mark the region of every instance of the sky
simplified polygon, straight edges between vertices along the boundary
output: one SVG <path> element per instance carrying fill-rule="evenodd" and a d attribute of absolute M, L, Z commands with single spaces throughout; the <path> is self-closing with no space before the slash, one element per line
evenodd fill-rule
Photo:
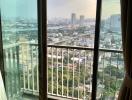
<path fill-rule="evenodd" d="M 87 18 L 95 18 L 96 12 L 96 0 L 47 0 L 47 15 L 49 19 L 52 18 L 58 17 L 65 18 L 70 18 L 71 14 L 72 13 L 76 13 L 77 17 L 81 16 L 79 15 L 84 15 L 86 19 Z M 37 18 L 37 0 L 0 0 L 1 10 L 2 16 L 5 18 L 19 17 L 28 18 Z M 102 17 L 104 18 L 109 16 L 113 14 L 119 14 L 120 12 L 120 0 L 102 0 Z"/>
<path fill-rule="evenodd" d="M 32 18 L 36 19 L 37 17 L 37 0 L 0 0 L 0 4 L 1 8 L 2 17 L 7 18 L 19 17 L 26 18 Z"/>
<path fill-rule="evenodd" d="M 48 0 L 48 6 L 47 4 L 48 10 L 48 17 L 52 17 L 50 18 L 54 17 L 55 14 L 57 18 L 58 17 L 64 17 L 62 18 L 70 17 L 71 15 L 71 13 L 76 13 L 76 14 L 79 18 L 79 15 L 84 15 L 86 17 L 95 17 L 96 11 L 96 0 Z"/>

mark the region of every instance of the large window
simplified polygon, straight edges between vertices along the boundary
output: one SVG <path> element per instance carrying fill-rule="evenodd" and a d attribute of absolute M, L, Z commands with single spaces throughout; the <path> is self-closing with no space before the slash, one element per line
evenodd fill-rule
<path fill-rule="evenodd" d="M 71 1 L 69 0 L 59 0 L 55 1 L 51 0 L 47 0 L 47 19 L 48 37 L 48 41 L 47 39 L 49 46 L 50 44 L 55 45 L 59 45 L 74 46 L 89 47 L 93 48 L 94 46 L 95 27 L 96 13 L 96 0 L 82 0 L 84 1 L 76 0 Z"/>
<path fill-rule="evenodd" d="M 5 84 L 6 92 L 8 100 L 27 100 L 25 99 L 34 100 L 38 100 L 40 95 L 40 99 L 44 100 L 45 91 L 47 93 L 47 97 L 53 99 L 62 100 L 65 98 L 69 99 L 88 100 L 95 98 L 98 100 L 112 100 L 117 98 L 118 94 L 124 75 L 122 50 L 121 33 L 120 0 L 55 0 L 1 0 L 1 13 L 2 32 L 3 52 L 4 70 L 5 80 Z M 43 85 L 47 82 L 47 88 Z"/>
<path fill-rule="evenodd" d="M 8 100 L 23 100 L 28 99 L 33 100 L 27 96 L 31 94 L 38 95 L 39 93 L 39 83 L 38 74 L 39 76 L 38 69 L 38 46 L 36 45 L 38 42 L 38 38 L 37 19 L 37 0 L 1 0 L 1 16 L 2 28 L 3 48 L 4 61 L 5 77 L 5 84 L 7 96 Z"/>
<path fill-rule="evenodd" d="M 99 48 L 103 50 L 99 50 L 99 57 L 98 70 L 97 93 L 97 98 L 101 97 L 103 100 L 112 99 L 117 99 L 119 91 L 124 75 L 124 71 L 122 49 L 121 29 L 121 23 L 120 6 L 120 0 L 102 0 L 102 10 L 101 19 L 100 36 L 100 46 Z"/>
<path fill-rule="evenodd" d="M 48 18 L 47 23 L 47 31 L 48 38 L 47 36 L 48 49 L 47 47 L 48 52 L 47 57 L 48 55 L 48 93 L 49 95 L 66 96 L 67 98 L 84 99 L 89 99 L 91 98 L 92 86 L 92 74 L 93 54 L 93 50 L 89 50 L 93 48 L 94 48 L 95 27 L 96 15 L 96 0 L 82 0 L 84 1 L 76 0 L 72 0 L 74 1 L 68 0 L 47 0 L 47 14 Z"/>

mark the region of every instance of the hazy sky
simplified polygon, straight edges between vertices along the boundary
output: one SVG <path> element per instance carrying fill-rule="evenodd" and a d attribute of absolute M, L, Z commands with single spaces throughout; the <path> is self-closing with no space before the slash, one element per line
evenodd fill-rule
<path fill-rule="evenodd" d="M 66 18 L 70 18 L 72 12 L 77 14 L 77 17 L 79 17 L 79 15 L 83 15 L 88 18 L 89 17 L 95 18 L 96 10 L 96 0 L 47 0 L 48 18 L 61 17 Z M 33 18 L 37 18 L 37 0 L 0 0 L 1 8 L 1 12 L 3 17 L 16 17 Z M 120 10 L 120 0 L 102 0 L 103 4 L 102 5 L 102 16 L 105 17 L 106 17 L 112 14 L 118 14 Z"/>
<path fill-rule="evenodd" d="M 37 18 L 37 0 L 0 0 L 1 12 L 3 17 L 8 17 L 6 18 L 11 17 L 12 18 L 13 17 L 17 17 L 32 18 Z"/>
<path fill-rule="evenodd" d="M 71 13 L 76 13 L 79 18 L 79 15 L 84 15 L 86 17 L 94 17 L 95 19 L 96 11 L 96 1 L 98 0 L 47 0 L 48 2 L 48 17 L 50 17 L 51 18 L 56 16 L 57 17 L 70 17 Z M 120 0 L 102 0 L 102 16 L 103 18 L 111 15 L 112 14 L 119 14 L 120 12 L 119 13 L 120 9 Z"/>
<path fill-rule="evenodd" d="M 47 0 L 48 2 L 48 17 L 55 17 L 53 16 L 60 17 L 70 17 L 71 13 L 76 13 L 78 17 L 80 15 L 85 15 L 87 17 L 92 17 L 94 16 L 95 18 L 96 4 L 96 0 Z"/>
<path fill-rule="evenodd" d="M 102 0 L 102 15 L 103 19 L 105 17 L 107 17 L 113 14 L 120 14 L 120 0 Z"/>

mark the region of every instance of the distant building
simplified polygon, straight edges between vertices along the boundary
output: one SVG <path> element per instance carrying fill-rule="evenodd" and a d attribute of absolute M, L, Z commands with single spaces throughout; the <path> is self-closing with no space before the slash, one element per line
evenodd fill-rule
<path fill-rule="evenodd" d="M 109 18 L 104 21 L 103 22 L 104 27 L 102 27 L 106 30 L 113 32 L 120 32 L 121 30 L 121 18 L 120 14 L 116 14 L 109 17 Z"/>
<path fill-rule="evenodd" d="M 119 14 L 115 15 L 114 15 L 110 17 L 110 30 L 112 30 L 114 32 L 120 32 L 121 30 L 121 18 Z"/>
<path fill-rule="evenodd" d="M 79 24 L 82 25 L 84 24 L 84 17 L 85 16 L 81 15 L 80 16 Z"/>
<path fill-rule="evenodd" d="M 76 15 L 77 14 L 73 13 L 71 15 L 71 23 L 72 25 L 76 24 Z"/>

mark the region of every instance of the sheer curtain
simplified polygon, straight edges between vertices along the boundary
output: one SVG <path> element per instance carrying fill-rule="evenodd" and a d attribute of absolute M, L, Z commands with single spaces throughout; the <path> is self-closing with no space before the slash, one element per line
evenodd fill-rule
<path fill-rule="evenodd" d="M 120 91 L 119 95 L 118 100 L 132 100 L 132 0 L 121 0 L 121 15 L 122 29 L 122 33 L 123 49 L 124 61 L 125 67 L 124 65 L 126 72 L 126 74 L 121 88 Z"/>
<path fill-rule="evenodd" d="M 4 86 L 2 78 L 1 71 L 0 72 L 0 100 L 7 100 L 7 99 Z"/>

